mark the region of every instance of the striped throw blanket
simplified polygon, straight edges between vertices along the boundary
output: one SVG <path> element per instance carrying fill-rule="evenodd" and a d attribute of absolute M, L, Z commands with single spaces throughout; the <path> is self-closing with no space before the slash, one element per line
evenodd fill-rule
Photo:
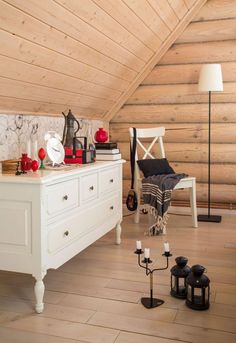
<path fill-rule="evenodd" d="M 162 175 L 155 175 L 147 177 L 142 179 L 142 189 L 144 204 L 148 205 L 148 209 L 150 213 L 154 216 L 155 220 L 155 224 L 151 225 L 146 232 L 146 234 L 151 235 L 158 235 L 162 233 L 166 235 L 166 227 L 168 218 L 167 213 L 171 198 L 172 191 L 178 182 L 183 178 L 187 176 L 186 174 L 166 174 Z"/>

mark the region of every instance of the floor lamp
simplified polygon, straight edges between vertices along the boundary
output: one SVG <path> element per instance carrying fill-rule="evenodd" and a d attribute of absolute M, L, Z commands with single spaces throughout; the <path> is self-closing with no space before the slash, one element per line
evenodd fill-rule
<path fill-rule="evenodd" d="M 221 64 L 204 64 L 201 69 L 198 86 L 199 91 L 209 91 L 209 106 L 208 129 L 208 215 L 198 215 L 198 221 L 211 222 L 217 222 L 217 223 L 221 222 L 221 216 L 215 215 L 210 215 L 211 205 L 211 91 L 223 91 L 223 84 L 222 79 Z"/>

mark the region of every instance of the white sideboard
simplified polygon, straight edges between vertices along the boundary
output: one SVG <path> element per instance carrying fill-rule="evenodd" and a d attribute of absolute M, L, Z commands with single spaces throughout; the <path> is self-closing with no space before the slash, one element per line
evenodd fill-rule
<path fill-rule="evenodd" d="M 44 306 L 43 302 L 44 288 L 43 278 L 49 268 L 56 269 L 116 226 L 116 243 L 120 244 L 122 212 L 122 165 L 124 161 L 98 162 L 88 165 L 80 165 L 64 171 L 41 170 L 37 172 L 18 176 L 10 175 L 0 175 L 0 269 L 5 270 L 32 274 L 36 280 L 35 286 L 36 312 L 41 313 Z"/>

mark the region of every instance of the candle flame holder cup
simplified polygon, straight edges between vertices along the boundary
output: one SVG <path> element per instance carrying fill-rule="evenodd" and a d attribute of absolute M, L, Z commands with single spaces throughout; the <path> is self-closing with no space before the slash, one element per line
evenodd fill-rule
<path fill-rule="evenodd" d="M 161 268 L 157 268 L 153 269 L 149 268 L 149 264 L 153 263 L 152 262 L 149 258 L 144 257 L 144 258 L 141 262 L 141 256 L 144 252 L 140 249 L 136 249 L 134 253 L 138 255 L 138 265 L 145 270 L 147 276 L 150 276 L 150 297 L 142 297 L 141 299 L 141 303 L 142 303 L 144 307 L 148 308 L 148 309 L 157 307 L 163 304 L 164 300 L 156 298 L 153 298 L 153 273 L 156 271 L 164 270 L 168 269 L 169 265 L 169 258 L 173 255 L 169 252 L 165 252 L 161 255 L 166 257 L 166 266 Z"/>

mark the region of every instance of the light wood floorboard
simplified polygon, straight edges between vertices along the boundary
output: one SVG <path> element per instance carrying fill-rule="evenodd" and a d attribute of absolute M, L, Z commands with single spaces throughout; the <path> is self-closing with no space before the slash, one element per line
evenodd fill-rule
<path fill-rule="evenodd" d="M 236 218 L 232 215 L 224 215 L 221 224 L 199 223 L 199 229 L 192 228 L 190 216 L 171 213 L 166 236 L 147 237 L 143 235 L 149 218 L 142 214 L 140 224 L 134 224 L 132 215 L 124 218 L 122 225 L 122 244 L 118 246 L 114 244 L 114 230 L 103 237 L 57 270 L 49 270 L 45 278 L 45 310 L 41 315 L 34 313 L 34 279 L 30 275 L 0 271 L 0 343 L 44 343 L 81 343 L 85 342 L 98 343 L 169 343 L 180 342 L 207 343 L 236 342 L 236 336 Z M 141 296 L 149 296 L 149 279 L 137 264 L 137 257 L 134 253 L 136 240 L 142 240 L 142 246 L 151 248 L 151 258 L 155 267 L 165 266 L 165 259 L 162 255 L 164 241 L 169 241 L 173 256 L 170 260 L 170 267 L 175 264 L 174 258 L 181 255 L 188 257 L 188 265 L 201 264 L 207 269 L 207 274 L 211 281 L 211 305 L 209 310 L 200 312 L 189 309 L 183 301 L 170 296 L 170 269 L 154 273 L 154 296 L 159 297 L 166 302 L 160 307 L 148 310 L 140 302 Z"/>

